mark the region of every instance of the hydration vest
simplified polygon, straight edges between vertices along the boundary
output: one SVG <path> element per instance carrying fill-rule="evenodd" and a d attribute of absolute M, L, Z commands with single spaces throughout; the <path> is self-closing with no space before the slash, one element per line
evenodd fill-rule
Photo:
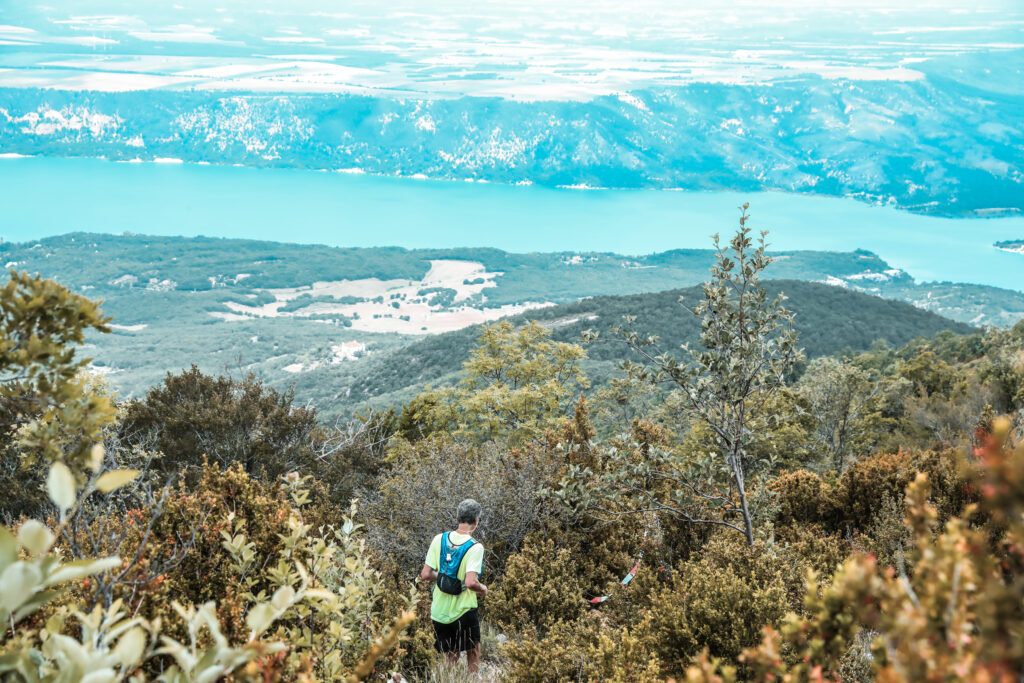
<path fill-rule="evenodd" d="M 449 537 L 452 532 L 441 533 L 441 546 L 438 573 L 436 583 L 437 587 L 444 593 L 452 595 L 460 595 L 464 589 L 463 583 L 458 577 L 460 567 L 469 549 L 477 542 L 472 538 L 458 546 L 452 544 Z"/>

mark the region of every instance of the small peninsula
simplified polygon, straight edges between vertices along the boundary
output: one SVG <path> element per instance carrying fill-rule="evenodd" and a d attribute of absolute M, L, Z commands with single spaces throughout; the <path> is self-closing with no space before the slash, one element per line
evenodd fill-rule
<path fill-rule="evenodd" d="M 994 245 L 999 250 L 1015 253 L 1024 254 L 1024 239 L 1017 240 L 1009 240 L 996 242 Z"/>

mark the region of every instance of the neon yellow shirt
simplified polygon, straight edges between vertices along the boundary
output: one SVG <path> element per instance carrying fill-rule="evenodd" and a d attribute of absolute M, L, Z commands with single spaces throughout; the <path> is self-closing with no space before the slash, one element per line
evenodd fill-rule
<path fill-rule="evenodd" d="M 476 592 L 466 589 L 457 596 L 442 592 L 435 583 L 432 594 L 431 617 L 433 621 L 446 624 L 453 623 L 464 614 L 478 606 Z M 467 552 L 459 568 L 457 576 L 464 583 L 467 572 L 472 571 L 482 575 L 484 552 L 483 546 L 477 541 Z M 434 571 L 439 571 L 442 534 L 438 534 L 433 539 L 426 555 L 425 562 Z M 450 544 L 458 546 L 470 540 L 472 536 L 453 531 L 449 539 Z"/>

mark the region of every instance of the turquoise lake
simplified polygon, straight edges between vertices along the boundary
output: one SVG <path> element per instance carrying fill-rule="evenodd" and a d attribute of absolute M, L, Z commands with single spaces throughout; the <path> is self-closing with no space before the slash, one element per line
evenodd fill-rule
<path fill-rule="evenodd" d="M 1024 255 L 995 250 L 993 241 L 1024 238 L 1024 218 L 950 219 L 923 216 L 846 199 L 768 192 L 681 192 L 650 190 L 578 190 L 354 175 L 306 170 L 264 169 L 186 164 L 116 163 L 98 159 L 0 158 L 0 238 L 19 242 L 75 231 L 230 237 L 343 246 L 455 247 L 488 246 L 516 252 L 549 251 L 599 251 L 633 255 L 678 248 L 707 248 L 710 234 L 735 230 L 739 204 L 750 201 L 754 229 L 767 229 L 773 248 L 842 251 L 867 248 L 920 280 L 962 281 L 1024 290 Z"/>

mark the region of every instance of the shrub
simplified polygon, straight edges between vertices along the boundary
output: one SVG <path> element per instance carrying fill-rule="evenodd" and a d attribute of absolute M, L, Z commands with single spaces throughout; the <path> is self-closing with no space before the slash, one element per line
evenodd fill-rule
<path fill-rule="evenodd" d="M 165 502 L 159 514 L 153 507 L 130 511 L 124 524 L 133 530 L 124 543 L 122 552 L 130 556 L 141 550 L 143 559 L 124 583 L 125 593 L 117 596 L 126 599 L 130 607 L 149 619 L 170 617 L 172 601 L 195 604 L 217 601 L 221 626 L 229 639 L 245 633 L 245 605 L 234 560 L 223 546 L 222 533 L 243 529 L 254 554 L 261 558 L 274 558 L 281 547 L 281 537 L 288 535 L 291 506 L 281 487 L 252 479 L 238 463 L 226 470 L 207 463 L 202 465 L 194 486 L 181 482 Z M 173 570 L 162 576 L 149 577 L 147 566 L 172 563 L 178 558 Z M 141 547 L 148 528 L 149 540 Z"/>
<path fill-rule="evenodd" d="M 1008 412 L 1024 410 L 1024 322 L 1020 322 L 1011 330 L 992 330 L 986 339 L 985 363 L 981 372 L 982 377 L 995 388 L 1001 407 Z"/>
<path fill-rule="evenodd" d="M 316 441 L 316 456 L 311 467 L 303 472 L 313 475 L 324 490 L 322 498 L 326 503 L 342 507 L 360 492 L 373 484 L 384 468 L 387 445 L 398 428 L 398 417 L 392 409 L 361 415 L 352 420 L 329 427 L 321 426 Z"/>
<path fill-rule="evenodd" d="M 250 475 L 264 471 L 271 482 L 288 472 L 298 469 L 311 470 L 313 462 L 313 445 L 318 429 L 315 410 L 292 406 L 293 395 L 289 392 L 282 393 L 266 386 L 252 374 L 239 381 L 228 377 L 210 377 L 194 367 L 179 374 L 168 374 L 162 384 L 150 390 L 144 399 L 129 401 L 124 407 L 120 430 L 124 443 L 164 453 L 159 465 L 165 472 L 174 473 L 184 468 L 197 467 L 205 456 L 224 467 L 238 462 Z"/>
<path fill-rule="evenodd" d="M 481 503 L 484 512 L 475 536 L 484 544 L 487 553 L 485 571 L 492 575 L 499 572 L 506 558 L 521 547 L 523 540 L 543 516 L 542 490 L 553 480 L 558 464 L 541 449 L 511 450 L 492 443 L 477 445 L 456 441 L 446 435 L 437 435 L 412 443 L 399 441 L 390 454 L 390 473 L 383 476 L 377 491 L 368 493 L 365 514 L 369 524 L 371 543 L 394 561 L 398 570 L 409 576 L 421 567 L 426 550 L 432 537 L 443 530 L 455 528 L 455 507 L 461 499 L 473 498 Z"/>
<path fill-rule="evenodd" d="M 896 567 L 903 555 L 909 538 L 904 522 L 904 506 L 902 501 L 886 495 L 879 509 L 859 540 L 867 551 L 874 554 L 880 566 L 885 567 Z M 831 571 L 823 573 L 831 576 Z"/>
<path fill-rule="evenodd" d="M 638 629 L 617 629 L 613 635 L 599 612 L 592 612 L 575 621 L 559 621 L 542 637 L 526 635 L 521 639 L 510 643 L 502 650 L 506 663 L 505 675 L 507 680 L 537 683 L 575 681 L 604 681 L 608 683 L 631 683 L 635 681 L 652 681 L 660 678 L 661 665 L 655 654 L 644 646 L 637 634 Z"/>
<path fill-rule="evenodd" d="M 904 490 L 919 472 L 927 473 L 932 484 L 932 491 L 941 517 L 945 519 L 959 512 L 966 500 L 963 480 L 958 471 L 957 454 L 952 450 L 939 451 L 901 452 L 875 455 L 857 462 L 844 473 L 836 487 L 844 522 L 851 529 L 863 530 L 882 511 L 885 499 L 902 500 Z"/>
<path fill-rule="evenodd" d="M 606 627 L 599 635 L 596 643 L 589 648 L 589 663 L 590 675 L 588 680 L 597 680 L 609 683 L 632 683 L 636 681 L 652 681 L 660 678 L 661 663 L 654 651 L 644 648 L 641 638 L 636 634 L 637 629 L 623 629 L 612 635 Z"/>
<path fill-rule="evenodd" d="M 52 462 L 59 459 L 70 465 L 77 477 L 91 459 L 91 449 L 114 418 L 114 411 L 108 398 L 91 387 L 83 371 L 90 361 L 77 355 L 75 346 L 84 342 L 86 334 L 93 330 L 106 333 L 108 318 L 102 315 L 97 303 L 74 294 L 54 281 L 11 271 L 9 280 L 0 290 L 0 486 L 5 493 L 0 504 L 0 514 L 10 520 L 26 515 L 39 515 L 48 503 L 41 486 Z"/>
<path fill-rule="evenodd" d="M 791 605 L 798 605 L 803 598 L 805 587 L 803 579 L 809 569 L 823 575 L 831 575 L 845 560 L 851 552 L 852 544 L 838 533 L 832 533 L 820 524 L 808 523 L 797 526 L 779 528 L 776 537 L 776 542 L 785 559 L 787 566 L 784 576 Z"/>
<path fill-rule="evenodd" d="M 808 575 L 804 614 L 788 614 L 780 631 L 767 627 L 761 644 L 743 653 L 742 660 L 760 680 L 837 682 L 850 667 L 849 653 L 866 632 L 873 634 L 871 672 L 877 680 L 894 682 L 962 680 L 976 682 L 1018 680 L 1024 668 L 1024 641 L 1019 637 L 1024 624 L 1024 447 L 1013 450 L 1004 446 L 1009 436 L 1010 420 L 996 420 L 975 451 L 976 459 L 964 463 L 965 475 L 979 490 L 979 505 L 966 509 L 967 518 L 953 517 L 939 531 L 939 511 L 927 501 L 931 494 L 927 473 L 918 473 L 905 492 L 909 572 L 879 571 L 872 555 L 850 557 L 825 586 L 818 586 L 815 574 Z M 706 658 L 686 673 L 691 683 L 727 683 L 736 680 L 735 672 Z M 855 667 L 863 678 L 863 661 Z M 980 510 L 982 517 L 971 519 Z"/>
<path fill-rule="evenodd" d="M 268 633 L 286 646 L 266 665 L 268 674 L 292 676 L 305 667 L 332 681 L 357 666 L 374 637 L 386 630 L 392 616 L 405 609 L 402 598 L 395 600 L 384 592 L 380 572 L 373 567 L 359 528 L 349 517 L 338 528 L 320 523 L 324 512 L 309 504 L 308 481 L 294 474 L 286 478 L 287 485 L 273 485 L 252 478 L 237 464 L 225 471 L 204 463 L 194 487 L 182 483 L 159 503 L 127 511 L 118 534 L 111 534 L 109 520 L 94 517 L 91 527 L 69 527 L 66 537 L 72 548 L 107 529 L 115 549 L 131 559 L 75 591 L 75 601 L 91 604 L 114 602 L 146 624 L 161 624 L 160 635 L 184 643 L 192 640 L 193 619 L 216 618 L 218 635 L 227 642 L 244 642 L 252 635 L 252 613 L 267 597 L 305 585 L 313 604 L 294 606 L 294 614 L 277 616 L 278 624 Z M 169 662 L 153 656 L 144 668 L 155 674 Z M 205 606 L 186 618 L 192 605 Z"/>
<path fill-rule="evenodd" d="M 926 395 L 933 395 L 937 394 L 948 396 L 956 389 L 958 382 L 962 381 L 962 377 L 956 368 L 938 357 L 932 349 L 922 348 L 914 351 L 912 355 L 898 364 L 897 371 L 900 376 L 912 382 L 915 390 Z"/>
<path fill-rule="evenodd" d="M 538 683 L 590 680 L 588 646 L 597 641 L 600 631 L 597 612 L 575 621 L 556 621 L 545 635 L 525 630 L 519 638 L 511 641 L 503 648 L 502 653 L 506 661 L 506 675 L 509 680 Z"/>
<path fill-rule="evenodd" d="M 213 600 L 196 607 L 174 599 L 166 619 L 148 619 L 129 610 L 121 599 L 89 609 L 78 603 L 69 588 L 100 573 L 121 571 L 125 564 L 116 556 L 65 564 L 53 543 L 64 536 L 84 494 L 116 489 L 131 481 L 136 473 L 125 470 L 102 473 L 102 453 L 95 450 L 86 486 L 80 490 L 72 470 L 60 461 L 51 466 L 46 488 L 59 513 L 60 523 L 54 531 L 36 520 L 25 521 L 16 533 L 0 526 L 0 619 L 6 625 L 0 635 L 0 673 L 5 680 L 104 681 L 139 680 L 144 668 L 173 683 L 218 680 L 238 671 L 237 680 L 296 678 L 302 672 L 334 680 L 350 675 L 358 681 L 372 672 L 375 662 L 394 645 L 414 615 L 405 611 L 387 633 L 380 633 L 381 615 L 375 608 L 381 582 L 368 563 L 363 544 L 352 536 L 357 528 L 349 519 L 341 530 L 327 529 L 331 537 L 311 534 L 298 509 L 306 498 L 299 478 L 292 480 L 287 532 L 273 558 L 257 557 L 241 523 L 220 535 L 237 573 L 236 590 L 244 607 L 244 635 L 231 639 L 223 630 Z M 28 619 L 38 612 L 47 616 L 43 629 Z"/>
<path fill-rule="evenodd" d="M 782 473 L 768 482 L 767 488 L 775 494 L 778 507 L 776 523 L 782 525 L 817 523 L 828 525 L 834 524 L 839 514 L 838 506 L 832 486 L 818 475 L 806 470 L 797 470 Z"/>
<path fill-rule="evenodd" d="M 759 541 L 748 547 L 742 536 L 721 532 L 713 538 L 701 556 L 679 564 L 669 585 L 653 592 L 650 607 L 652 618 L 645 636 L 644 647 L 657 654 L 669 673 L 682 673 L 696 654 L 706 647 L 714 656 L 733 659 L 744 649 L 759 641 L 761 625 L 778 623 L 789 608 L 785 573 L 788 569 L 785 559 L 780 552 Z"/>
<path fill-rule="evenodd" d="M 500 440 L 517 446 L 543 443 L 547 430 L 557 429 L 580 390 L 589 385 L 579 366 L 587 354 L 579 345 L 551 340 L 551 332 L 534 320 L 517 328 L 506 320 L 482 327 L 477 345 L 463 365 L 464 378 L 457 387 L 427 392 L 415 400 L 411 409 L 403 412 L 402 429 L 407 434 L 430 433 L 443 428 L 477 441 Z"/>
<path fill-rule="evenodd" d="M 488 598 L 486 604 L 487 615 L 501 628 L 510 632 L 528 627 L 541 634 L 547 633 L 556 622 L 577 620 L 585 612 L 584 588 L 580 581 L 579 557 L 563 547 L 557 547 L 554 539 L 536 533 L 526 538 L 523 549 L 509 559 L 500 586 Z"/>

